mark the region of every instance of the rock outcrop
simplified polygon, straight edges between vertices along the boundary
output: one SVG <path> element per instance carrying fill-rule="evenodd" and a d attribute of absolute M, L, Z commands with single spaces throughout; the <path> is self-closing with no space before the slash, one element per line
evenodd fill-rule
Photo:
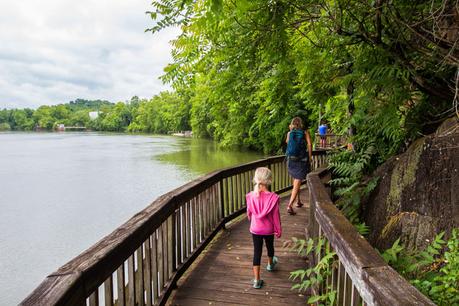
<path fill-rule="evenodd" d="M 363 214 L 366 224 L 370 225 L 371 231 L 368 239 L 378 250 L 383 250 L 391 246 L 396 239 L 400 237 L 405 246 L 411 249 L 424 248 L 436 234 L 442 231 L 449 231 L 454 227 L 459 227 L 459 120 L 455 117 L 444 122 L 434 134 L 419 139 L 412 144 L 406 152 L 390 159 L 375 171 L 374 175 L 380 177 L 378 186 L 363 207 Z"/>

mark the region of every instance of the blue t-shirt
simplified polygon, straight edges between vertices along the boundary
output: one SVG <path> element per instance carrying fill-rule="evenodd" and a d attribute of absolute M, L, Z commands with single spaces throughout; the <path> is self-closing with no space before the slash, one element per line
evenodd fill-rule
<path fill-rule="evenodd" d="M 321 126 L 320 124 L 318 131 L 319 129 L 319 135 L 324 136 L 326 135 L 327 131 L 327 125 L 323 124 Z"/>

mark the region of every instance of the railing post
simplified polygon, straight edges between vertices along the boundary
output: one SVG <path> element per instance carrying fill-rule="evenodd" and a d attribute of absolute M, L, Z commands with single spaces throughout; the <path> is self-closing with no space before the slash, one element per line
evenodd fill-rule
<path fill-rule="evenodd" d="M 220 203 L 220 213 L 221 219 L 225 218 L 224 197 L 223 180 L 223 178 L 222 177 L 219 181 L 219 185 L 220 197 L 219 195 Z M 224 229 L 226 229 L 226 227 L 224 223 L 222 227 Z"/>
<path fill-rule="evenodd" d="M 308 180 L 308 189 L 310 190 L 309 195 L 309 212 L 308 233 L 308 238 L 315 239 L 319 238 L 319 226 L 316 219 L 315 214 L 316 208 L 316 204 L 312 195 L 311 189 L 312 185 L 313 184 L 309 184 L 309 177 Z M 311 266 L 315 266 L 318 262 L 315 255 L 313 254 L 314 255 L 308 257 L 311 263 Z"/>
<path fill-rule="evenodd" d="M 171 270 L 171 274 L 175 272 L 177 268 L 176 262 L 177 254 L 176 224 L 176 212 L 174 212 L 171 217 L 171 222 L 170 231 L 169 233 L 171 237 L 170 238 L 170 245 L 169 252 L 170 250 Z"/>

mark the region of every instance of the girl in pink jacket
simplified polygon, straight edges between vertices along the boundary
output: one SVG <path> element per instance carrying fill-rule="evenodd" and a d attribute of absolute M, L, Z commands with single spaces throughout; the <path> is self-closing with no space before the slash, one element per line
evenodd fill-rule
<path fill-rule="evenodd" d="M 279 239 L 282 233 L 279 209 L 279 195 L 269 191 L 267 187 L 271 184 L 272 178 L 271 171 L 265 167 L 261 167 L 256 169 L 253 181 L 255 185 L 254 190 L 246 195 L 247 211 L 248 218 L 251 222 L 250 227 L 250 231 L 252 234 L 254 248 L 253 263 L 253 272 L 254 274 L 253 287 L 259 290 L 263 285 L 263 280 L 260 279 L 260 264 L 264 239 L 268 254 L 268 260 L 267 271 L 273 271 L 278 260 L 274 253 L 274 235 Z"/>

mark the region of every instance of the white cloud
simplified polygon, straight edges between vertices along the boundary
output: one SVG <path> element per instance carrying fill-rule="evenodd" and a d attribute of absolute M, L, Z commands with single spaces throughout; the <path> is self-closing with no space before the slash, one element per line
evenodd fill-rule
<path fill-rule="evenodd" d="M 37 107 L 44 104 L 64 103 L 77 98 L 96 99 L 107 99 L 114 102 L 128 100 L 133 96 L 150 97 L 167 88 L 158 78 L 163 72 L 165 65 L 171 61 L 169 41 L 178 35 L 178 29 L 169 29 L 153 35 L 143 31 L 153 25 L 153 21 L 144 13 L 150 8 L 151 1 L 139 0 L 81 0 L 77 1 L 63 0 L 23 0 L 19 1 L 0 1 L 0 108 L 12 108 Z"/>

